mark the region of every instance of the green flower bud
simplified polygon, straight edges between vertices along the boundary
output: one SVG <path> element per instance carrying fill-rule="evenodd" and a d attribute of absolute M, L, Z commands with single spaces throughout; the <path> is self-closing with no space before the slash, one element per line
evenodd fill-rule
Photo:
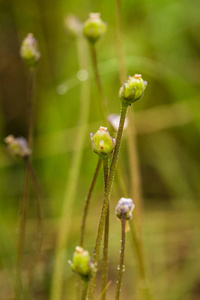
<path fill-rule="evenodd" d="M 84 23 L 83 32 L 86 37 L 92 44 L 96 43 L 99 38 L 106 32 L 106 27 L 107 29 L 106 23 L 101 20 L 100 15 L 99 13 L 90 13 L 89 16 L 88 20 Z"/>
<path fill-rule="evenodd" d="M 26 158 L 30 156 L 31 152 L 30 148 L 29 147 L 26 139 L 22 137 L 15 138 L 13 135 L 8 135 L 4 140 L 7 145 L 9 151 L 12 155 L 17 156 L 22 158 Z"/>
<path fill-rule="evenodd" d="M 147 85 L 147 82 L 143 80 L 141 75 L 137 74 L 136 73 L 133 77 L 129 76 L 128 80 L 126 81 L 120 89 L 119 94 L 119 98 L 122 100 L 124 104 L 129 105 L 138 100 L 142 97 L 145 89 Z"/>
<path fill-rule="evenodd" d="M 86 281 L 90 280 L 91 277 L 94 271 L 94 265 L 91 261 L 90 256 L 88 251 L 83 249 L 82 247 L 77 246 L 73 255 L 73 262 L 69 261 L 69 263 L 72 269 L 72 271 L 76 273 L 81 276 L 82 279 Z"/>
<path fill-rule="evenodd" d="M 90 134 L 92 147 L 93 151 L 97 154 L 103 159 L 106 159 L 110 157 L 115 147 L 115 139 L 112 138 L 107 130 L 108 129 L 104 127 L 100 127 L 98 131 L 94 134 L 92 133 Z"/>
<path fill-rule="evenodd" d="M 132 218 L 132 212 L 135 206 L 133 203 L 133 200 L 129 198 L 121 198 L 118 202 L 117 206 L 116 207 L 116 212 L 115 210 L 116 216 L 120 219 L 122 219 L 122 215 L 123 217 L 125 214 L 125 219 L 128 220 Z"/>
<path fill-rule="evenodd" d="M 34 37 L 32 33 L 29 33 L 25 39 L 23 40 L 20 51 L 20 54 L 22 58 L 29 66 L 34 67 L 38 62 L 41 56 L 41 55 L 38 49 L 38 45 L 37 41 Z"/>

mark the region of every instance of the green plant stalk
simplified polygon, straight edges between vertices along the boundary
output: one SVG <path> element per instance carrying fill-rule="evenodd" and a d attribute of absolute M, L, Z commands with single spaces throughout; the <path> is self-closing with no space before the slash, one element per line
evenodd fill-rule
<path fill-rule="evenodd" d="M 94 72 L 96 82 L 98 90 L 100 97 L 100 103 L 102 114 L 103 119 L 106 124 L 108 124 L 107 118 L 108 114 L 108 111 L 106 99 L 103 91 L 101 79 L 99 73 L 97 61 L 97 57 L 95 45 L 93 44 L 91 44 L 90 47 L 91 52 L 92 64 Z"/>
<path fill-rule="evenodd" d="M 122 137 L 124 124 L 126 116 L 126 114 L 128 106 L 127 106 L 122 103 L 121 110 L 120 122 L 116 140 L 116 144 L 111 165 L 110 170 L 108 181 L 106 192 L 104 196 L 104 200 L 100 219 L 97 237 L 96 239 L 96 243 L 94 251 L 94 264 L 96 265 L 96 269 L 98 266 L 98 262 L 100 251 L 101 242 L 103 233 L 104 226 L 108 208 L 108 204 L 109 202 L 113 184 L 113 181 L 116 169 L 119 153 Z M 91 280 L 89 291 L 89 300 L 93 299 L 94 289 L 95 288 L 96 272 L 95 272 Z"/>
<path fill-rule="evenodd" d="M 35 74 L 36 70 L 35 67 L 33 67 L 31 68 L 30 69 L 29 83 L 28 98 L 28 133 L 27 138 L 30 149 L 31 148 L 33 144 L 33 140 L 34 122 L 34 84 Z"/>
<path fill-rule="evenodd" d="M 152 300 L 153 298 L 151 294 L 150 287 L 148 279 L 146 272 L 145 262 L 144 258 L 142 242 L 140 236 L 141 235 L 137 233 L 135 225 L 133 220 L 130 220 L 129 223 L 131 236 L 133 243 L 134 244 L 137 258 L 139 270 L 139 275 L 140 281 L 145 288 L 143 287 L 140 288 L 142 295 L 142 299 L 148 300 Z"/>
<path fill-rule="evenodd" d="M 124 267 L 124 263 L 125 245 L 125 225 L 126 223 L 125 214 L 122 215 L 121 224 L 121 243 L 120 258 L 118 270 L 118 274 L 117 285 L 115 299 L 118 300 L 119 300 L 120 296 L 121 288 L 122 276 Z"/>
<path fill-rule="evenodd" d="M 79 128 L 77 135 L 75 151 L 73 156 L 68 178 L 69 178 L 67 183 L 62 210 L 62 214 L 59 225 L 57 241 L 56 245 L 55 262 L 52 282 L 50 300 L 56 300 L 63 299 L 62 293 L 63 275 L 64 268 L 66 267 L 65 262 L 66 249 L 66 245 L 69 234 L 70 229 L 70 225 L 72 221 L 72 209 L 74 204 L 81 164 L 82 159 L 83 155 L 84 145 L 87 133 L 89 113 L 90 102 L 89 87 L 89 83 L 88 81 L 81 84 L 81 93 L 80 97 L 81 101 L 80 105 Z M 77 43 L 79 62 L 80 69 L 87 69 L 87 61 L 88 63 L 86 46 L 84 41 L 81 37 L 77 38 Z M 82 56 L 84 52 L 85 56 Z"/>
<path fill-rule="evenodd" d="M 28 163 L 26 160 L 25 163 L 24 181 L 23 188 L 23 193 L 21 203 L 19 219 L 19 233 L 18 242 L 17 253 L 16 272 L 15 293 L 15 299 L 17 300 L 21 298 L 22 288 L 23 288 L 22 283 L 22 271 L 21 273 L 22 267 L 22 258 L 24 246 L 25 239 L 26 225 L 27 204 L 29 188 L 29 174 Z"/>
<path fill-rule="evenodd" d="M 100 159 L 99 157 L 97 164 L 94 175 L 93 176 L 91 184 L 86 198 L 84 210 L 81 225 L 81 230 L 80 239 L 80 243 L 79 243 L 81 247 L 83 247 L 84 241 L 85 230 L 86 220 L 88 213 L 90 201 L 94 188 L 96 181 L 100 168 L 102 161 L 101 157 Z"/>
<path fill-rule="evenodd" d="M 89 282 L 87 281 L 83 281 L 82 292 L 81 296 L 81 300 L 86 300 L 87 299 L 86 296 L 87 298 L 87 293 Z"/>
<path fill-rule="evenodd" d="M 37 263 L 39 259 L 42 247 L 43 235 L 43 219 L 42 200 L 42 195 L 39 184 L 37 178 L 37 177 L 30 161 L 29 159 L 27 163 L 28 165 L 28 167 L 30 178 L 32 181 L 34 188 L 36 192 L 37 204 L 37 211 L 38 219 L 37 228 L 36 245 L 36 249 L 35 256 L 32 261 L 30 266 L 29 275 L 29 290 L 31 290 L 33 278 L 34 267 Z"/>
<path fill-rule="evenodd" d="M 109 235 L 109 216 L 110 212 L 109 207 L 109 203 L 108 205 L 107 214 L 106 216 L 104 234 L 104 238 L 103 257 L 103 261 L 102 280 L 102 292 L 105 288 L 107 283 L 108 263 L 108 253 Z M 107 185 L 108 181 L 108 174 L 109 176 L 108 169 L 108 159 L 106 160 L 104 160 L 104 194 L 106 194 Z M 106 298 L 106 289 L 102 296 L 102 300 L 105 300 Z"/>

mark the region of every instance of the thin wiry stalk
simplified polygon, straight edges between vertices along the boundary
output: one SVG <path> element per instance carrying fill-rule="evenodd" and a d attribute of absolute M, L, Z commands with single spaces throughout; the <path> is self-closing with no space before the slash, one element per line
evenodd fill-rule
<path fill-rule="evenodd" d="M 102 280 L 102 292 L 105 288 L 107 283 L 108 263 L 108 252 L 109 234 L 109 214 L 110 216 L 109 203 L 108 205 L 107 214 L 106 216 L 104 234 L 104 238 L 103 257 L 103 261 Z M 106 192 L 108 180 L 108 174 L 109 176 L 108 169 L 108 160 L 104 160 L 104 195 Z M 105 291 L 102 297 L 103 300 L 107 299 L 106 298 L 106 291 Z"/>
<path fill-rule="evenodd" d="M 124 263 L 125 245 L 125 225 L 126 223 L 125 214 L 122 215 L 121 224 L 121 242 L 120 259 L 118 269 L 118 273 L 117 286 L 115 299 L 118 300 L 119 300 L 120 296 L 121 288 L 122 276 L 124 269 Z"/>
<path fill-rule="evenodd" d="M 111 164 L 106 193 L 104 196 L 104 200 L 100 219 L 98 231 L 96 241 L 96 245 L 94 251 L 94 264 L 96 265 L 96 269 L 98 266 L 98 262 L 100 251 L 101 242 L 103 233 L 104 226 L 108 208 L 108 204 L 109 202 L 113 184 L 113 180 L 115 175 L 116 168 L 118 160 L 119 153 L 122 137 L 125 119 L 126 118 L 127 106 L 123 105 L 121 107 L 121 114 L 119 127 L 116 140 L 116 145 L 114 150 L 112 162 Z M 96 272 L 95 272 L 91 280 L 89 291 L 89 300 L 93 299 L 93 297 L 95 286 L 96 276 Z"/>
<path fill-rule="evenodd" d="M 96 181 L 100 168 L 102 161 L 100 157 L 98 160 L 98 161 L 92 181 L 89 189 L 88 194 L 86 198 L 84 210 L 81 225 L 81 230 L 80 239 L 80 243 L 79 243 L 82 248 L 84 243 L 85 227 L 86 220 L 88 213 L 90 201 L 94 188 Z"/>
<path fill-rule="evenodd" d="M 108 113 L 107 102 L 103 91 L 101 79 L 99 73 L 97 61 L 97 57 L 95 45 L 91 44 L 93 45 L 90 45 L 91 53 L 92 62 L 95 78 L 99 94 L 100 98 L 100 104 L 102 112 L 102 115 L 105 123 L 107 124 L 107 119 Z"/>
<path fill-rule="evenodd" d="M 66 185 L 66 188 L 60 221 L 58 230 L 58 234 L 56 246 L 55 262 L 52 282 L 50 300 L 58 300 L 63 299 L 62 293 L 63 279 L 63 273 L 65 268 L 66 246 L 70 230 L 70 225 L 72 221 L 72 211 L 75 199 L 76 192 L 83 154 L 85 140 L 87 133 L 87 127 L 89 115 L 90 102 L 89 85 L 89 81 L 85 81 L 87 82 L 82 82 L 81 87 L 80 104 L 79 129 L 76 136 L 76 143 L 75 150 L 72 160 L 71 167 L 69 172 L 68 181 Z M 77 37 L 77 44 L 79 63 L 80 69 L 87 69 L 88 63 L 87 51 L 86 47 L 85 42 L 81 37 Z"/>
<path fill-rule="evenodd" d="M 88 287 L 88 281 L 83 281 L 83 285 L 82 289 L 81 300 L 86 300 L 87 298 L 86 299 Z"/>
<path fill-rule="evenodd" d="M 33 139 L 34 121 L 34 92 L 35 74 L 36 70 L 33 66 L 33 68 L 30 68 L 29 86 L 28 93 L 28 133 L 27 138 L 30 149 L 31 148 L 33 143 Z"/>

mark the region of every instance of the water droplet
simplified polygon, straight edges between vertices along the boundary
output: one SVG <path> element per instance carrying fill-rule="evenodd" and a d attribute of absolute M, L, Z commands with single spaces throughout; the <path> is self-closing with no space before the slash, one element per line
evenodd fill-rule
<path fill-rule="evenodd" d="M 122 270 L 123 273 L 125 270 L 125 265 L 123 265 Z"/>

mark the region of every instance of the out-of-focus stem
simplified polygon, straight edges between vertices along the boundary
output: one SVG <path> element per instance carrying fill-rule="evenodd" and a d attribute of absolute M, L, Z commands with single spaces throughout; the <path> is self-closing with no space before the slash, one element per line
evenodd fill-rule
<path fill-rule="evenodd" d="M 118 269 L 118 273 L 117 286 L 115 299 L 118 300 L 119 300 L 120 296 L 121 288 L 122 276 L 124 267 L 124 263 L 125 245 L 125 225 L 126 223 L 125 214 L 122 215 L 121 224 L 121 242 L 120 259 Z"/>
<path fill-rule="evenodd" d="M 36 71 L 35 67 L 31 67 L 33 68 L 30 68 L 29 86 L 28 93 L 28 133 L 27 138 L 30 149 L 31 148 L 33 143 L 33 139 L 34 121 L 34 87 L 35 69 Z"/>
<path fill-rule="evenodd" d="M 79 243 L 82 248 L 84 243 L 85 226 L 86 220 L 88 213 L 90 201 L 92 194 L 96 181 L 100 168 L 102 161 L 101 157 L 100 159 L 99 157 L 98 161 L 92 181 L 89 189 L 88 194 L 86 198 L 84 210 L 82 220 L 81 226 L 80 243 Z"/>
<path fill-rule="evenodd" d="M 86 300 L 87 298 L 86 299 L 88 287 L 88 281 L 83 281 L 83 285 L 82 289 L 81 300 Z"/>
<path fill-rule="evenodd" d="M 116 169 L 119 153 L 122 137 L 125 119 L 126 118 L 127 106 L 123 105 L 121 107 L 121 114 L 119 127 L 116 140 L 116 145 L 114 150 L 112 162 L 111 164 L 106 193 L 104 196 L 104 200 L 101 214 L 99 226 L 98 231 L 94 253 L 94 264 L 96 265 L 96 269 L 98 266 L 98 262 L 100 251 L 101 242 L 102 238 L 105 221 L 107 213 L 108 207 L 109 202 L 113 184 L 113 181 Z M 96 272 L 95 272 L 91 280 L 89 291 L 89 300 L 93 299 L 94 289 L 95 288 Z"/>
<path fill-rule="evenodd" d="M 93 44 L 90 45 L 90 46 L 92 62 L 95 78 L 99 94 L 100 98 L 100 104 L 102 112 L 103 119 L 106 124 L 108 123 L 107 119 L 108 113 L 108 111 L 106 99 L 103 91 L 101 79 L 99 73 L 97 61 L 97 57 L 95 45 Z"/>
<path fill-rule="evenodd" d="M 90 91 L 89 82 L 82 82 L 81 87 L 80 104 L 79 129 L 77 133 L 76 140 L 76 145 L 74 154 L 72 160 L 72 162 L 68 177 L 68 181 L 66 185 L 66 190 L 62 209 L 62 213 L 59 224 L 57 241 L 56 246 L 55 261 L 52 285 L 51 289 L 51 293 L 50 300 L 58 300 L 63 299 L 62 293 L 63 279 L 63 272 L 65 268 L 66 244 L 68 239 L 71 221 L 72 221 L 72 209 L 74 204 L 81 164 L 82 159 L 83 155 L 84 145 L 87 132 L 87 128 L 89 113 L 90 102 L 90 98 L 89 91 Z M 82 37 L 78 37 L 77 42 L 78 56 L 80 69 L 87 69 L 88 63 L 87 51 L 86 47 L 85 42 Z"/>
<path fill-rule="evenodd" d="M 104 232 L 104 238 L 103 257 L 103 261 L 102 280 L 102 291 L 105 289 L 107 281 L 108 263 L 108 253 L 109 235 L 109 213 L 110 215 L 109 208 L 109 203 L 108 205 L 107 214 L 106 216 Z M 104 195 L 106 192 L 108 180 L 108 160 L 104 160 L 104 188 L 105 190 Z M 106 298 L 106 289 L 104 293 L 102 296 L 102 300 L 105 300 Z"/>

